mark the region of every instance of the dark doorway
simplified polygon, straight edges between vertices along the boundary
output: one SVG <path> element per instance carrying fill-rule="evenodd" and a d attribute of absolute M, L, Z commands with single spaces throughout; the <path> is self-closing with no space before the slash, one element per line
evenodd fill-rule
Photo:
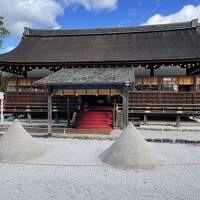
<path fill-rule="evenodd" d="M 85 98 L 85 103 L 87 103 L 89 107 L 92 106 L 112 106 L 113 102 L 113 97 L 104 95 L 100 96 L 96 96 L 92 95 L 91 96 L 87 96 L 83 97 Z"/>

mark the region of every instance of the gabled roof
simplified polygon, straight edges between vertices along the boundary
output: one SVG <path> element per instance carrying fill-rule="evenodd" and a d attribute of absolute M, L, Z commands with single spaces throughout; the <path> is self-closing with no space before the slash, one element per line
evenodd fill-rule
<path fill-rule="evenodd" d="M 185 60 L 200 60 L 200 26 L 197 20 L 189 22 L 161 25 L 120 28 L 94 29 L 72 30 L 41 30 L 25 28 L 24 34 L 20 43 L 15 49 L 7 53 L 0 55 L 0 65 L 15 65 L 54 64 L 61 64 L 65 65 L 91 63 L 112 63 L 125 62 L 129 63 L 158 62 L 167 62 Z"/>
<path fill-rule="evenodd" d="M 93 84 L 116 85 L 123 84 L 127 82 L 132 83 L 135 79 L 134 73 L 134 69 L 132 67 L 128 67 L 126 68 L 75 68 L 61 69 L 61 70 L 51 74 L 48 76 L 36 82 L 37 85 L 48 85 L 52 86 L 55 85 L 88 85 Z"/>

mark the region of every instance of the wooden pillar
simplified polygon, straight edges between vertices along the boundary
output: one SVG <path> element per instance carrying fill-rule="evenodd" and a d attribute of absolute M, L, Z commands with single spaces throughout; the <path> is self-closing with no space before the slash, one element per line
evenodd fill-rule
<path fill-rule="evenodd" d="M 70 127 L 70 98 L 71 97 L 67 96 L 67 119 L 68 127 Z"/>
<path fill-rule="evenodd" d="M 147 115 L 144 115 L 144 125 L 147 125 Z"/>
<path fill-rule="evenodd" d="M 15 103 L 20 103 L 19 102 L 19 78 L 17 74 L 16 84 L 16 88 L 15 97 Z M 17 104 L 15 104 L 15 105 L 16 105 Z"/>
<path fill-rule="evenodd" d="M 128 124 L 128 94 L 127 89 L 124 89 L 123 96 L 122 94 L 123 102 L 123 127 L 126 127 Z"/>
<path fill-rule="evenodd" d="M 31 113 L 29 111 L 27 114 L 27 118 L 29 123 L 31 122 Z"/>
<path fill-rule="evenodd" d="M 19 92 L 19 78 L 17 74 L 16 81 L 16 92 Z"/>
<path fill-rule="evenodd" d="M 162 82 L 160 76 L 158 79 L 158 104 L 161 104 L 161 96 L 162 86 Z"/>
<path fill-rule="evenodd" d="M 181 123 L 180 125 L 181 120 L 180 119 L 180 115 L 177 115 L 176 118 L 176 126 L 179 127 L 180 127 Z"/>
<path fill-rule="evenodd" d="M 196 76 L 193 76 L 193 104 L 196 104 L 196 99 L 197 87 Z"/>
<path fill-rule="evenodd" d="M 48 136 L 51 136 L 52 134 L 52 96 L 51 91 L 48 95 Z"/>

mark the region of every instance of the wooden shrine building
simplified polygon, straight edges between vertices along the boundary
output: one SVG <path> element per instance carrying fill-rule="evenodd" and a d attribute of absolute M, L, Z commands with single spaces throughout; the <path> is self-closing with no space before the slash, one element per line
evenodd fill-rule
<path fill-rule="evenodd" d="M 6 95 L 5 112 L 26 113 L 30 116 L 35 114 L 44 115 L 52 111 L 55 119 L 61 116 L 67 116 L 68 121 L 75 121 L 75 127 L 80 124 L 84 128 L 88 122 L 84 121 L 80 116 L 89 115 L 89 109 L 99 109 L 97 114 L 104 116 L 100 111 L 105 110 L 112 112 L 112 117 L 108 120 L 111 126 L 122 127 L 126 120 L 122 118 L 126 116 L 130 121 L 135 116 L 144 116 L 145 122 L 147 116 L 154 115 L 176 115 L 179 123 L 180 116 L 200 115 L 200 78 L 199 74 L 200 70 L 200 25 L 197 19 L 189 22 L 160 25 L 99 29 L 63 30 L 44 30 L 25 28 L 20 44 L 10 52 L 0 55 L 0 70 L 17 75 L 6 79 Z M 123 100 L 123 91 L 127 91 L 127 115 L 122 105 Z M 33 71 L 37 72 L 37 78 L 30 75 Z M 48 98 L 52 106 L 48 108 Z M 45 69 L 49 74 L 42 74 Z M 127 90 L 126 85 L 131 87 Z"/>
<path fill-rule="evenodd" d="M 58 93 L 65 94 L 71 92 L 74 96 L 73 92 L 78 90 L 79 95 L 85 96 L 92 95 L 100 95 L 97 92 L 103 95 L 111 96 L 112 95 L 119 95 L 123 98 L 122 103 L 123 101 L 123 112 L 124 110 L 123 117 L 124 121 L 123 123 L 126 127 L 128 123 L 128 108 L 127 101 L 128 91 L 133 91 L 133 83 L 135 79 L 134 74 L 134 70 L 130 67 L 125 68 L 79 68 L 63 69 L 48 76 L 40 80 L 35 84 L 45 86 L 49 89 L 48 104 L 48 122 L 49 126 L 48 133 L 51 133 L 52 108 L 52 96 Z M 79 114 L 78 119 L 81 117 L 82 112 L 86 112 L 84 109 L 85 105 L 83 101 L 83 106 L 77 114 Z M 95 107 L 95 110 L 102 110 L 105 106 L 101 107 Z M 108 114 L 107 109 L 103 114 Z M 106 119 L 102 119 L 104 124 Z M 96 120 L 95 127 L 98 122 Z M 93 116 L 98 118 L 98 115 Z M 70 115 L 69 111 L 68 109 L 68 115 Z M 86 119 L 90 121 L 93 119 Z M 68 98 L 68 103 L 70 100 Z M 92 113 L 94 114 L 94 110 Z"/>

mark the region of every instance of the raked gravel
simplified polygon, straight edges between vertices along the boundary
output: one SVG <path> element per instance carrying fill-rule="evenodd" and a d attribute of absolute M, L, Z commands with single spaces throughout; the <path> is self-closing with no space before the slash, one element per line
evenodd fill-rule
<path fill-rule="evenodd" d="M 74 200 L 109 200 L 136 200 L 140 199 L 145 200 L 161 200 L 172 199 L 200 200 L 200 146 L 181 144 L 160 144 L 150 143 L 151 147 L 168 160 L 168 165 L 156 170 L 126 170 L 116 169 L 101 162 L 98 156 L 114 142 L 109 140 L 79 140 L 73 139 L 45 138 L 35 138 L 35 140 L 42 143 L 48 150 L 46 154 L 36 159 L 31 160 L 21 164 L 0 164 L 0 200 L 25 200 L 29 199 L 34 200 L 57 200 L 61 199 Z"/>

